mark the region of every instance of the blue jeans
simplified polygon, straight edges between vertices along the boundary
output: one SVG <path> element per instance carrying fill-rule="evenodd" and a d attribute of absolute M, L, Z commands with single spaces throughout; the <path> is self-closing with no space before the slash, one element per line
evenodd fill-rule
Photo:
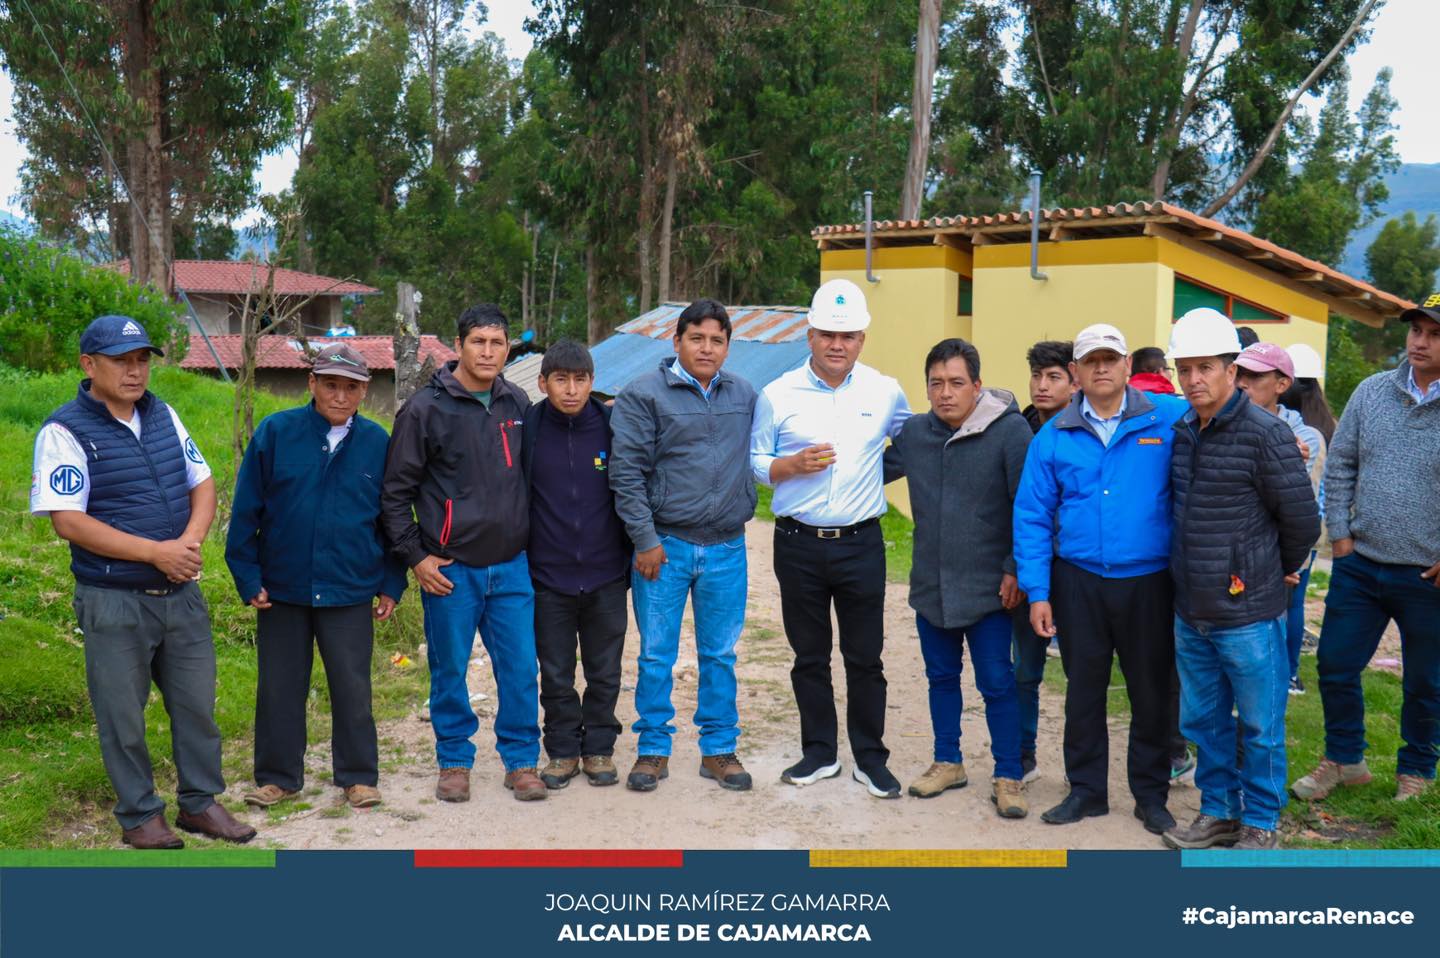
<path fill-rule="evenodd" d="M 699 745 L 702 756 L 734 753 L 739 735 L 735 671 L 735 647 L 743 627 L 748 586 L 745 536 L 714 545 L 697 545 L 667 534 L 660 537 L 667 558 L 654 582 L 632 572 L 633 604 L 641 642 L 635 698 L 638 717 L 632 729 L 639 735 L 638 754 L 668 756 L 672 749 L 675 710 L 672 703 L 673 676 L 687 594 L 693 605 L 698 665 L 698 698 L 693 720 L 700 731 Z"/>
<path fill-rule="evenodd" d="M 1361 762 L 1365 750 L 1362 672 L 1375 652 L 1386 625 L 1393 618 L 1401 635 L 1403 671 L 1400 734 L 1404 743 L 1397 755 L 1397 773 L 1435 778 L 1440 733 L 1440 588 L 1421 578 L 1422 567 L 1382 564 L 1354 553 L 1334 561 L 1317 657 L 1319 679 L 1326 729 L 1326 756 L 1345 765 Z"/>
<path fill-rule="evenodd" d="M 934 759 L 938 762 L 961 763 L 960 736 L 963 705 L 960 678 L 963 667 L 963 645 L 968 639 L 976 685 L 984 700 L 996 778 L 1021 779 L 1019 718 L 1015 676 L 1011 661 L 1011 615 L 1002 611 L 989 614 L 971 626 L 948 629 L 935 626 L 918 613 L 916 619 L 929 687 L 929 703 L 934 735 Z"/>
<path fill-rule="evenodd" d="M 1181 729 L 1198 750 L 1195 783 L 1202 793 L 1201 812 L 1223 819 L 1240 819 L 1243 824 L 1271 831 L 1277 827 L 1286 796 L 1285 710 L 1288 702 L 1289 671 L 1285 645 L 1286 618 L 1283 614 L 1273 619 L 1234 628 L 1198 629 L 1175 617 L 1176 659 L 1181 685 Z M 1237 770 L 1237 724 L 1232 715 L 1232 705 L 1239 713 L 1239 730 L 1243 737 L 1243 767 Z"/>
<path fill-rule="evenodd" d="M 1313 549 L 1309 560 L 1299 572 L 1299 584 L 1291 589 L 1290 604 L 1287 615 L 1287 649 L 1290 672 L 1291 676 L 1297 676 L 1303 640 L 1305 623 L 1305 605 L 1307 588 L 1316 553 Z"/>
<path fill-rule="evenodd" d="M 1021 753 L 1033 753 L 1036 749 L 1039 712 L 1039 689 L 1043 679 L 1050 639 L 1036 634 L 1029 623 L 1028 604 L 1021 604 L 1014 613 L 1012 626 L 1014 673 L 1017 694 Z"/>
<path fill-rule="evenodd" d="M 534 631 L 534 599 L 526 554 L 522 551 L 513 559 L 482 568 L 455 562 L 440 570 L 455 586 L 447 597 L 421 593 L 430 676 L 430 707 L 439 767 L 473 767 L 476 749 L 471 739 L 479 727 L 465 679 L 477 628 L 492 664 L 499 699 L 495 727 L 496 749 L 507 771 L 537 766 L 539 751 L 537 659 Z"/>

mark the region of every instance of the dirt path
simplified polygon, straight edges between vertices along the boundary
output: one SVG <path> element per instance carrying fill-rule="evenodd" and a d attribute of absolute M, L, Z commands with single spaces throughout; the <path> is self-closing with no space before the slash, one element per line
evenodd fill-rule
<path fill-rule="evenodd" d="M 729 793 L 698 777 L 696 734 L 689 722 L 695 704 L 696 668 L 689 620 L 676 673 L 677 736 L 670 777 L 651 795 L 587 785 L 582 776 L 544 802 L 518 803 L 501 786 L 502 771 L 493 748 L 494 686 L 488 663 L 472 662 L 471 689 L 484 695 L 471 802 L 455 806 L 433 799 L 435 772 L 431 726 L 417 715 L 381 728 L 383 806 L 352 812 L 329 782 L 329 748 L 312 748 L 308 763 L 310 809 L 283 815 L 250 811 L 245 816 L 260 829 L 260 842 L 283 848 L 645 848 L 731 849 L 856 848 L 992 848 L 1159 849 L 1161 845 L 1131 814 L 1133 803 L 1124 779 L 1126 725 L 1111 722 L 1110 815 L 1064 828 L 1042 824 L 1038 814 L 1065 796 L 1061 756 L 1062 700 L 1043 686 L 1038 754 L 1042 777 L 1028 787 L 1031 815 L 1020 822 L 999 820 L 989 799 L 991 763 L 981 700 L 966 670 L 962 745 L 972 784 L 933 799 L 875 800 L 850 778 L 851 760 L 842 734 L 843 775 L 802 789 L 779 783 L 779 773 L 798 758 L 798 718 L 787 675 L 792 657 L 781 628 L 769 523 L 751 522 L 749 533 L 750 588 L 747 627 L 739 648 L 740 713 L 743 731 L 739 753 L 757 783 L 749 793 Z M 890 692 L 886 740 L 892 751 L 890 768 L 906 785 L 930 764 L 931 742 L 923 666 L 905 585 L 890 585 L 886 602 L 886 670 Z M 638 637 L 633 628 L 627 637 L 626 670 L 619 714 L 627 729 L 634 720 L 633 685 Z M 1188 786 L 1171 789 L 1171 813 L 1186 820 L 1198 810 L 1198 793 Z M 634 737 L 625 732 L 615 755 L 623 777 L 634 757 Z M 833 665 L 843 718 L 843 669 L 837 652 Z"/>

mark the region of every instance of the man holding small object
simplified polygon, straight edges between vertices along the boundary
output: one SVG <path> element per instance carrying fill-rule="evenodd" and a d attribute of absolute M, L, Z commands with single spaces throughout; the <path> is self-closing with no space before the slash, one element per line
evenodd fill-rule
<path fill-rule="evenodd" d="M 862 291 L 848 280 L 836 279 L 817 289 L 809 315 L 810 361 L 768 384 L 757 402 L 751 440 L 751 462 L 756 480 L 775 486 L 775 563 L 786 635 L 796 655 L 791 677 L 801 718 L 802 758 L 781 775 L 784 782 L 803 786 L 839 774 L 837 727 L 831 673 L 833 601 L 847 681 L 847 732 L 856 764 L 853 777 L 878 798 L 898 798 L 902 787 L 887 767 L 889 753 L 883 743 L 887 689 L 881 656 L 884 640 L 885 556 L 879 518 L 887 509 L 883 488 L 883 453 L 912 412 L 897 381 L 858 362 L 870 318 Z"/>

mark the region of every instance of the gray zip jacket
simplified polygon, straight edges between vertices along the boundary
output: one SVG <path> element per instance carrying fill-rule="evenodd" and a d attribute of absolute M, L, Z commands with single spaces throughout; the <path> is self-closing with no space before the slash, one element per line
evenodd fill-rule
<path fill-rule="evenodd" d="M 616 509 L 638 553 L 660 545 L 660 535 L 671 535 L 696 545 L 708 545 L 730 541 L 744 534 L 744 525 L 753 515 L 758 495 L 749 468 L 750 430 L 757 394 L 749 382 L 721 369 L 712 383 L 708 401 L 697 387 L 674 374 L 671 359 L 632 381 L 617 395 L 611 419 L 613 436 L 608 472 Z"/>
<path fill-rule="evenodd" d="M 911 607 L 933 625 L 944 628 L 966 627 L 1003 608 L 999 595 L 1003 575 L 1016 573 L 1012 549 L 1012 511 L 1032 432 L 1011 392 L 986 387 L 976 407 L 958 430 L 952 430 L 932 412 L 909 418 L 885 455 L 885 481 L 906 476 L 914 521 L 913 556 L 909 599 Z"/>

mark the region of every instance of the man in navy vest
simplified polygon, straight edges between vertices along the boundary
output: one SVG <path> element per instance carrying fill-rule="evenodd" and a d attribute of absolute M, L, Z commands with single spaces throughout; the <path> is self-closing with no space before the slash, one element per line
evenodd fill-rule
<path fill-rule="evenodd" d="M 164 822 L 164 801 L 156 794 L 145 736 L 144 710 L 152 682 L 160 688 L 171 723 L 180 810 L 175 824 L 185 830 L 235 842 L 247 842 L 257 833 L 213 800 L 225 787 L 221 767 L 221 739 L 213 717 L 216 667 L 207 606 L 197 584 L 202 569 L 201 545 L 215 515 L 216 495 L 209 468 L 174 411 L 148 391 L 150 355 L 161 355 L 138 322 L 125 316 L 102 316 L 89 325 L 80 339 L 80 364 L 86 375 L 75 398 L 51 415 L 37 436 L 30 504 L 32 514 L 49 515 L 58 535 L 70 542 L 76 584 L 74 606 L 85 641 L 87 682 L 106 770 L 119 799 L 114 809 L 124 842 L 138 848 L 181 848 L 184 842 Z"/>

